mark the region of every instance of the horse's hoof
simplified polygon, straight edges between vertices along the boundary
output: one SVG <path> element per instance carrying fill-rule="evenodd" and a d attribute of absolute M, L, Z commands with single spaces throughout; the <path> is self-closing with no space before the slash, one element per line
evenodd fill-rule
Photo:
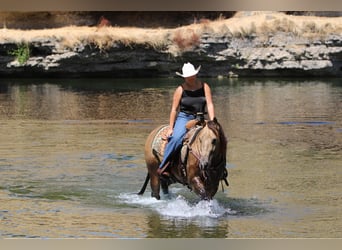
<path fill-rule="evenodd" d="M 156 195 L 152 193 L 151 197 L 156 198 L 154 199 L 160 200 L 160 195 L 158 195 L 160 194 Z"/>

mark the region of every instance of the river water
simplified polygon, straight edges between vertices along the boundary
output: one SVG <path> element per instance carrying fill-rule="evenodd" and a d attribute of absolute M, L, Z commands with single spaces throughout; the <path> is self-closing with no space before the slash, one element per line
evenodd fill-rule
<path fill-rule="evenodd" d="M 212 202 L 202 202 L 184 186 L 178 184 L 171 186 L 171 194 L 158 201 L 150 197 L 149 185 L 143 196 L 136 196 L 144 181 L 146 173 L 143 153 L 145 140 L 149 132 L 158 125 L 167 123 L 173 91 L 181 79 L 0 79 L 0 234 L 3 238 L 153 238 L 340 238 L 342 234 L 342 216 L 341 212 L 342 190 L 341 172 L 342 165 L 342 86 L 340 79 L 249 79 L 204 79 L 212 86 L 216 115 L 229 138 L 228 155 L 229 187 L 220 188 Z"/>

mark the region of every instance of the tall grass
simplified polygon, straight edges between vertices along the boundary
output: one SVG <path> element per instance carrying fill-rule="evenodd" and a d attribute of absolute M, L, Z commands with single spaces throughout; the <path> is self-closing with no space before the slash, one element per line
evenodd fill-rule
<path fill-rule="evenodd" d="M 172 42 L 174 46 L 175 52 L 176 53 L 178 52 L 176 51 L 183 52 L 188 51 L 193 49 L 200 45 L 200 34 L 197 34 L 193 29 L 187 28 L 185 29 L 179 29 L 174 32 L 173 31 Z"/>
<path fill-rule="evenodd" d="M 215 37 L 235 37 L 248 39 L 251 37 L 268 37 L 273 35 L 278 32 L 284 32 L 289 33 L 289 35 L 316 38 L 323 38 L 330 34 L 342 35 L 342 17 L 291 16 L 280 13 L 259 12 L 255 15 L 245 16 L 238 16 L 228 19 L 220 18 L 214 21 L 205 20 L 186 26 L 177 28 L 169 29 L 160 28 L 156 29 L 148 29 L 132 27 L 114 27 L 108 26 L 100 27 L 80 27 L 72 26 L 55 29 L 33 30 L 24 30 L 0 29 L 0 43 L 12 42 L 17 44 L 26 43 L 32 43 L 40 39 L 52 40 L 59 44 L 60 49 L 66 49 L 71 50 L 78 46 L 90 45 L 102 50 L 106 50 L 118 44 L 134 47 L 134 45 L 141 45 L 167 51 L 173 54 L 179 54 L 187 51 L 196 49 L 201 42 L 201 38 L 204 34 Z"/>

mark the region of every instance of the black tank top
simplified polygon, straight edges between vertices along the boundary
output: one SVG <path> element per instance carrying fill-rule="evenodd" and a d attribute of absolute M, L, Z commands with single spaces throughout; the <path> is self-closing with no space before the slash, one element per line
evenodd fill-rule
<path fill-rule="evenodd" d="M 180 103 L 180 111 L 189 114 L 195 114 L 199 112 L 203 112 L 204 114 L 206 103 L 205 93 L 204 90 L 204 86 L 202 85 L 203 86 L 199 89 L 192 91 L 183 89 L 182 95 Z"/>

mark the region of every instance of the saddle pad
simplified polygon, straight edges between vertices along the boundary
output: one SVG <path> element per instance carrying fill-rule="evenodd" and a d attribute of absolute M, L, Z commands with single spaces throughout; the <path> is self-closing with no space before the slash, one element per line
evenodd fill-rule
<path fill-rule="evenodd" d="M 169 125 L 165 125 L 160 127 L 155 136 L 152 142 L 152 150 L 156 156 L 157 157 L 158 157 L 160 161 L 163 159 L 164 155 L 164 151 L 166 146 L 168 142 L 167 138 L 166 140 Z M 188 131 L 184 137 L 183 141 L 183 145 L 180 151 L 181 153 L 181 161 L 184 163 L 187 157 L 188 151 L 188 144 L 192 144 L 193 140 L 194 140 L 198 133 L 203 127 L 199 126 L 194 126 Z"/>
<path fill-rule="evenodd" d="M 167 133 L 169 126 L 170 125 L 164 125 L 166 126 L 162 126 L 157 132 L 153 140 L 152 145 L 152 150 L 156 153 L 157 153 L 160 158 L 162 159 L 164 154 L 164 150 L 166 145 L 168 141 L 165 138 L 167 137 Z"/>

